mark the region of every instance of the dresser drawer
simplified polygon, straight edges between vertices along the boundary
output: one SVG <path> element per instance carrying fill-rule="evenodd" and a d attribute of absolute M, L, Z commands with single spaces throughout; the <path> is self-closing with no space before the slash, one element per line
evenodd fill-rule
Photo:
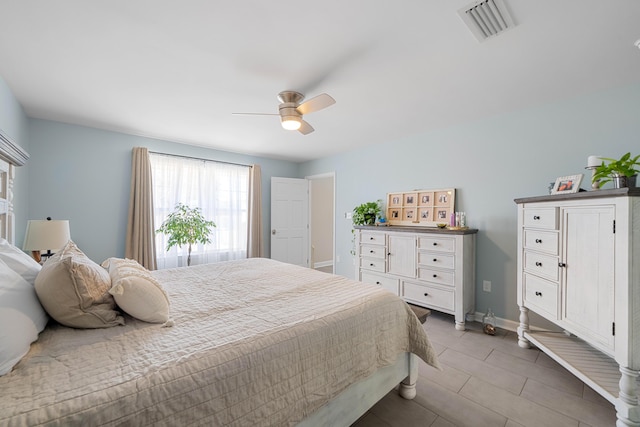
<path fill-rule="evenodd" d="M 552 232 L 529 229 L 524 229 L 524 245 L 525 249 L 531 249 L 547 253 L 553 255 L 558 255 L 559 251 L 558 240 L 558 235 L 556 232 Z"/>
<path fill-rule="evenodd" d="M 386 245 L 385 233 L 377 232 L 362 231 L 360 235 L 360 243 L 364 245 L 364 244 L 371 245 Z"/>
<path fill-rule="evenodd" d="M 443 237 L 437 237 L 420 237 L 419 240 L 418 247 L 421 249 L 427 249 L 431 251 L 448 252 L 455 252 L 455 239 L 451 238 Z"/>
<path fill-rule="evenodd" d="M 399 280 L 363 271 L 361 274 L 361 282 L 368 283 L 381 286 L 385 289 L 391 292 L 396 295 L 399 295 Z"/>
<path fill-rule="evenodd" d="M 558 318 L 558 285 L 556 284 L 532 275 L 525 273 L 523 278 L 524 286 L 524 294 L 525 302 L 528 307 L 537 309 L 543 311 L 555 319 Z"/>
<path fill-rule="evenodd" d="M 384 259 L 362 257 L 360 260 L 360 267 L 363 269 L 380 272 L 384 273 L 386 270 L 385 265 L 386 263 Z"/>
<path fill-rule="evenodd" d="M 523 208 L 523 226 L 529 228 L 535 228 L 553 230 L 558 230 L 558 208 Z"/>
<path fill-rule="evenodd" d="M 524 256 L 524 270 L 539 276 L 555 281 L 559 281 L 559 273 L 558 258 L 529 251 L 525 251 Z"/>
<path fill-rule="evenodd" d="M 455 269 L 455 259 L 453 255 L 448 255 L 440 253 L 434 252 L 419 252 L 418 257 L 418 261 L 419 265 L 431 267 Z"/>
<path fill-rule="evenodd" d="M 360 254 L 362 257 L 373 258 L 377 258 L 384 259 L 386 254 L 386 249 L 384 246 L 376 245 L 366 245 L 362 244 Z"/>
<path fill-rule="evenodd" d="M 445 290 L 425 285 L 421 285 L 408 282 L 404 282 L 403 287 L 403 297 L 408 300 L 430 307 L 445 309 L 450 311 L 454 309 L 454 294 L 453 290 Z"/>
<path fill-rule="evenodd" d="M 435 283 L 450 286 L 454 286 L 454 275 L 453 271 L 444 271 L 432 269 L 424 268 L 419 268 L 418 273 L 418 279 L 424 280 Z"/>

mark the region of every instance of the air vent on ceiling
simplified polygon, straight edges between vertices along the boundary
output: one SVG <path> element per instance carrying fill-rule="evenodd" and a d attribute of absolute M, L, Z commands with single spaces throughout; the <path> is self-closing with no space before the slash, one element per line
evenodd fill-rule
<path fill-rule="evenodd" d="M 474 35 L 480 42 L 485 40 L 515 26 L 515 23 L 502 0 L 484 0 L 472 4 L 459 10 L 458 13 Z"/>

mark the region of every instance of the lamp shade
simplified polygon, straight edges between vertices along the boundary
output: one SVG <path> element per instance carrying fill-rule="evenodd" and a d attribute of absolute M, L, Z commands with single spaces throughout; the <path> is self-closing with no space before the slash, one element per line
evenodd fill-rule
<path fill-rule="evenodd" d="M 50 250 L 54 252 L 64 247 L 70 239 L 69 220 L 29 220 L 27 226 L 23 248 L 26 251 L 45 251 Z"/>

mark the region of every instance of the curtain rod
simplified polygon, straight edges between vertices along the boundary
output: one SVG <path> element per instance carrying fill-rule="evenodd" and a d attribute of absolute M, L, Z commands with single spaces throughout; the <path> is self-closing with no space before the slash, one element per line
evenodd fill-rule
<path fill-rule="evenodd" d="M 150 149 L 148 152 L 152 154 L 177 157 L 196 160 L 207 161 L 233 165 L 247 167 L 252 167 L 252 165 L 245 164 L 225 161 L 215 160 L 202 158 L 198 157 L 182 155 L 173 154 L 151 151 Z"/>

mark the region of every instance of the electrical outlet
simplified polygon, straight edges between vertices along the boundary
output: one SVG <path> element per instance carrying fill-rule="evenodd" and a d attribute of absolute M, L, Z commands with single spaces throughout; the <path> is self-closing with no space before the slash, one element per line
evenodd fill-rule
<path fill-rule="evenodd" d="M 345 219 L 352 219 L 352 212 L 346 212 L 345 215 Z"/>
<path fill-rule="evenodd" d="M 483 280 L 483 291 L 487 292 L 491 292 L 491 282 L 487 280 Z"/>

